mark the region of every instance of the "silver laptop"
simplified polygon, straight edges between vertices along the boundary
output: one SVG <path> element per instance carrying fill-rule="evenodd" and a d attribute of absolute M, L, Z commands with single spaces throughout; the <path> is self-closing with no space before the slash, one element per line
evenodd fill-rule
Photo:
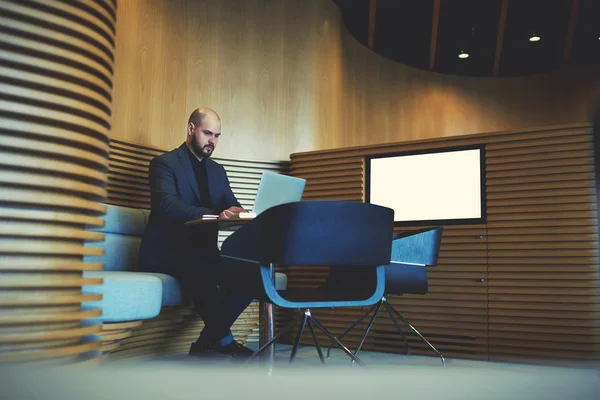
<path fill-rule="evenodd" d="M 250 213 L 241 213 L 240 218 L 245 216 L 241 214 L 254 214 L 249 216 L 255 216 L 272 207 L 282 204 L 293 202 L 301 201 L 306 182 L 306 179 L 289 176 L 267 171 L 262 175 L 252 212 Z"/>

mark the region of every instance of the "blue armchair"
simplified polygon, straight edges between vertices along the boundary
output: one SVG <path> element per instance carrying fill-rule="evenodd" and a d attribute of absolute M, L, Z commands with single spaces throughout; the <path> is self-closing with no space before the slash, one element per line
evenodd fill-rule
<path fill-rule="evenodd" d="M 393 224 L 393 209 L 364 203 L 341 201 L 312 201 L 282 204 L 267 210 L 235 232 L 224 241 L 221 251 L 222 265 L 222 284 L 231 290 L 246 296 L 250 296 L 283 308 L 301 309 L 302 313 L 259 349 L 249 361 L 257 357 L 300 320 L 301 324 L 290 357 L 290 363 L 294 358 L 306 325 L 311 332 L 321 361 L 325 362 L 313 326 L 319 329 L 331 340 L 343 349 L 355 362 L 362 364 L 359 358 L 348 349 L 311 314 L 310 309 L 319 308 L 369 306 L 378 302 L 383 296 L 385 283 L 384 268 L 390 261 Z M 330 271 L 326 284 L 317 288 L 288 288 L 285 293 L 277 291 L 273 283 L 275 265 L 330 266 Z"/>

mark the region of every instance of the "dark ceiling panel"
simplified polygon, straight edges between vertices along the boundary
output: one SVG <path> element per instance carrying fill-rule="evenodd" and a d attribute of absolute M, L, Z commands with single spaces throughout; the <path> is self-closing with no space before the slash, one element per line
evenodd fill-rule
<path fill-rule="evenodd" d="M 600 0 L 580 0 L 580 4 L 576 28 L 575 29 L 570 60 L 572 65 L 580 65 L 592 63 L 600 64 Z"/>
<path fill-rule="evenodd" d="M 562 67 L 564 48 L 569 23 L 572 0 L 513 0 L 508 2 L 508 11 L 499 72 L 499 76 L 526 75 L 555 71 Z M 534 43 L 528 40 L 534 32 L 542 39 Z"/>
<path fill-rule="evenodd" d="M 441 73 L 470 76 L 494 76 L 494 67 L 497 50 L 499 55 L 498 76 L 522 76 L 552 72 L 565 68 L 565 54 L 569 55 L 566 67 L 586 65 L 600 62 L 600 0 L 508 0 L 501 48 L 496 50 L 499 24 L 503 0 L 441 0 L 433 70 Z M 373 51 L 398 62 L 418 68 L 429 69 L 434 0 L 376 0 L 376 12 Z M 362 44 L 368 48 L 370 0 L 333 0 L 340 8 L 346 29 Z M 577 17 L 571 26 L 573 4 L 579 5 Z M 533 43 L 529 39 L 534 32 L 542 39 Z M 469 58 L 459 58 L 458 54 L 463 49 L 469 54 Z"/>
<path fill-rule="evenodd" d="M 369 12 L 369 0 L 354 0 L 350 1 L 346 0 L 338 0 L 337 2 L 340 7 L 344 23 L 349 32 L 364 46 L 368 46 L 368 34 Z"/>
<path fill-rule="evenodd" d="M 389 58 L 417 68 L 428 68 L 429 60 L 429 49 L 431 37 L 433 9 L 433 1 L 385 0 L 377 0 L 374 43 L 374 51 Z"/>
<path fill-rule="evenodd" d="M 478 76 L 490 76 L 493 71 L 497 33 L 501 7 L 501 0 L 443 0 L 441 4 L 439 29 L 437 43 L 435 70 L 439 72 L 459 75 Z M 469 54 L 469 58 L 458 58 L 459 53 L 463 50 Z"/>

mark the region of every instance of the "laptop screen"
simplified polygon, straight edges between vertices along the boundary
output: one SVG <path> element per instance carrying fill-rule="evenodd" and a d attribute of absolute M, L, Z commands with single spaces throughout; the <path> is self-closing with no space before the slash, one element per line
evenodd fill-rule
<path fill-rule="evenodd" d="M 269 171 L 265 171 L 262 176 L 257 193 L 253 209 L 253 213 L 257 215 L 270 208 L 278 205 L 293 202 L 301 201 L 306 182 L 306 179 L 280 174 Z"/>

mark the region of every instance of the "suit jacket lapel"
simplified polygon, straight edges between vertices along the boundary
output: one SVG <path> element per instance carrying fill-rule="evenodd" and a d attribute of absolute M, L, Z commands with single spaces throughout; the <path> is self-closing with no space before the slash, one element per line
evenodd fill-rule
<path fill-rule="evenodd" d="M 192 188 L 195 195 L 199 202 L 201 201 L 199 190 L 191 162 L 187 153 L 188 151 L 184 142 L 178 149 L 179 159 L 186 177 L 188 180 Z"/>

